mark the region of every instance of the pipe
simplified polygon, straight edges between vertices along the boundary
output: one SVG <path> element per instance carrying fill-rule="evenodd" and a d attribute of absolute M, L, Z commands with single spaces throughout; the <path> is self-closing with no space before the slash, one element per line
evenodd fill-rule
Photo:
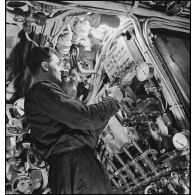
<path fill-rule="evenodd" d="M 31 1 L 19 1 L 21 4 L 21 2 L 25 3 L 30 6 L 32 7 L 35 6 L 31 3 L 29 2 Z M 7 7 L 9 2 L 13 3 L 13 1 L 7 1 L 6 3 L 6 7 Z M 22 5 L 22 7 L 23 7 L 23 6 Z"/>
<path fill-rule="evenodd" d="M 47 1 L 46 4 L 58 7 L 64 7 L 64 9 L 70 8 L 68 9 L 74 9 L 72 10 L 75 14 L 76 11 L 82 11 L 91 12 L 97 13 L 99 9 L 99 14 L 100 13 L 109 15 L 112 14 L 117 15 L 122 14 L 120 15 L 125 15 L 126 12 L 131 9 L 132 9 L 132 6 L 127 5 L 124 7 L 122 4 L 123 3 L 117 3 L 102 1 L 93 1 L 93 3 L 82 1 L 61 1 L 67 3 L 71 3 L 71 5 L 64 5 Z M 162 18 L 174 21 L 179 21 L 184 22 L 190 24 L 190 19 L 186 18 L 182 18 L 177 16 L 168 16 L 164 13 L 161 13 L 161 12 L 138 7 L 133 14 L 148 17 L 153 17 Z M 63 16 L 63 14 L 61 15 L 61 14 L 52 18 L 48 19 L 49 21 L 50 22 L 58 19 L 58 18 Z M 77 4 L 83 6 L 88 6 L 88 7 L 77 7 L 76 8 Z M 112 7 L 112 9 L 105 10 L 105 7 Z M 41 1 L 36 1 L 43 4 L 45 2 Z M 128 10 L 126 10 L 125 7 L 127 8 Z M 93 7 L 89 7 L 90 6 L 88 5 L 92 6 Z M 102 10 L 100 10 L 101 7 Z"/>
<path fill-rule="evenodd" d="M 115 171 L 116 172 L 118 172 L 118 174 L 121 180 L 126 184 L 127 182 L 126 178 L 120 173 L 110 158 L 109 157 L 107 158 L 108 162 Z"/>
<path fill-rule="evenodd" d="M 155 70 L 158 74 L 162 80 L 162 91 L 164 95 L 168 101 L 169 105 L 174 105 L 179 103 L 177 103 L 179 100 L 177 94 L 170 82 L 170 78 L 168 78 L 166 73 L 165 72 L 164 67 L 162 67 L 162 63 L 161 62 L 157 56 L 159 51 L 154 50 L 150 43 L 148 36 L 148 20 L 145 21 L 143 29 L 144 29 L 143 33 L 145 38 L 146 44 L 148 46 L 149 50 L 146 57 L 148 58 L 148 60 L 157 65 Z M 181 127 L 186 126 L 188 127 L 189 126 L 189 122 L 188 120 L 186 121 L 187 116 L 182 108 L 178 108 L 178 109 L 173 111 L 173 113 L 178 123 Z"/>
<path fill-rule="evenodd" d="M 91 14 L 91 15 L 84 17 L 87 18 L 89 20 L 90 24 L 90 26 L 95 27 L 93 28 L 97 28 L 102 24 L 104 24 L 110 27 L 115 28 L 119 27 L 120 23 L 120 21 L 119 17 L 114 15 L 98 14 Z"/>
<path fill-rule="evenodd" d="M 96 8 L 100 8 L 102 9 L 102 13 L 107 14 L 107 11 L 110 11 L 109 8 L 113 8 L 110 10 L 114 12 L 121 12 L 121 15 L 124 15 L 124 13 L 133 8 L 132 7 L 134 6 L 126 5 L 126 8 L 129 10 L 126 10 L 122 4 L 123 3 L 119 3 L 107 1 L 91 1 L 93 2 L 87 1 L 62 1 L 62 2 L 74 4 L 78 4 L 80 6 L 85 6 L 89 8 L 89 9 Z M 156 11 L 139 7 L 134 11 L 134 15 L 136 15 L 148 17 L 154 17 L 167 19 L 173 21 L 173 20 L 186 22 L 186 23 L 190 24 L 190 19 L 186 18 L 182 18 L 177 16 L 166 16 L 168 15 L 162 12 Z M 105 8 L 108 8 L 106 11 Z M 66 8 L 68 7 L 66 4 Z M 115 14 L 117 15 L 119 13 Z M 90 6 L 92 7 L 89 7 Z"/>
<path fill-rule="evenodd" d="M 49 23 L 54 22 L 58 20 L 63 17 L 73 14 L 77 13 L 78 11 L 79 13 L 79 9 L 75 9 L 73 10 L 69 10 L 62 13 L 54 17 L 50 18 L 47 17 L 46 24 Z M 18 22 L 23 22 L 27 19 L 29 20 L 27 21 L 35 22 L 36 24 L 36 20 L 34 18 L 30 17 L 26 17 L 23 15 L 17 15 L 17 17 L 23 17 L 23 19 L 20 19 L 22 20 Z M 15 18 L 16 16 L 16 15 L 13 11 L 15 10 L 11 10 L 7 9 L 7 11 L 12 18 Z"/>
<path fill-rule="evenodd" d="M 58 31 L 52 39 L 51 42 L 52 42 L 54 47 L 55 47 L 58 41 L 58 37 L 60 36 L 66 27 L 68 27 L 69 33 L 70 35 L 71 31 L 71 30 L 68 24 L 73 18 L 72 16 L 70 19 L 66 19 L 63 24 L 59 31 Z"/>
<path fill-rule="evenodd" d="M 134 174 L 132 173 L 130 169 L 127 168 L 127 167 L 119 155 L 115 153 L 116 154 L 114 154 L 117 160 L 124 166 L 125 170 L 127 173 L 127 174 L 132 181 L 136 184 L 138 183 L 137 179 L 136 179 Z"/>
<path fill-rule="evenodd" d="M 109 49 L 112 42 L 120 35 L 122 30 L 126 28 L 130 28 L 132 27 L 132 23 L 131 20 L 130 20 L 118 29 L 116 30 L 118 31 L 112 31 L 113 36 L 106 39 L 108 37 L 105 37 L 106 42 L 105 40 L 104 42 L 105 44 L 103 45 L 102 52 L 97 56 L 96 61 L 95 70 L 97 70 L 99 74 L 100 73 L 104 70 L 104 66 L 105 60 L 108 54 Z M 101 81 L 102 77 L 101 74 L 96 75 L 92 76 L 92 81 L 95 83 L 94 88 L 91 94 L 90 98 L 88 102 L 88 104 L 92 103 L 92 102 L 97 94 L 98 89 L 101 85 L 102 79 Z"/>
<path fill-rule="evenodd" d="M 91 68 L 91 70 L 87 70 L 83 68 L 82 67 L 80 63 L 78 61 L 77 65 L 78 69 L 79 69 L 80 73 L 85 74 L 97 74 L 97 71 L 96 70 L 92 70 Z"/>
<path fill-rule="evenodd" d="M 147 179 L 146 175 L 144 174 L 144 170 L 143 169 L 139 164 L 138 162 L 134 161 L 136 163 L 133 163 L 133 165 L 139 172 L 143 177 L 145 179 Z M 127 147 L 123 146 L 123 149 L 127 155 L 128 155 L 131 160 L 133 160 L 133 157 L 130 153 L 126 148 Z"/>
<path fill-rule="evenodd" d="M 58 20 L 63 17 L 67 16 L 71 14 L 76 14 L 74 13 L 78 12 L 78 9 L 73 9 L 75 10 L 69 10 L 62 13 L 58 15 L 51 18 L 49 18 L 47 19 L 47 23 L 54 22 Z"/>
<path fill-rule="evenodd" d="M 153 163 L 148 157 L 149 156 L 145 155 L 144 159 L 148 166 L 149 166 L 156 176 L 158 175 L 158 172 L 156 171 L 156 167 Z M 133 140 L 132 141 L 133 144 L 136 148 L 141 154 L 143 156 L 144 153 L 143 152 L 137 143 Z"/>
<path fill-rule="evenodd" d="M 109 177 L 117 188 L 121 188 L 120 187 L 119 185 L 113 177 L 114 176 L 110 176 L 109 174 Z"/>

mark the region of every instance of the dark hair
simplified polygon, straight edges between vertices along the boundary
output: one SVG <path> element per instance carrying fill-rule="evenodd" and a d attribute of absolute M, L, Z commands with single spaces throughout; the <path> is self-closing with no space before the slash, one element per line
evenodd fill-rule
<path fill-rule="evenodd" d="M 26 64 L 28 67 L 30 71 L 30 72 L 33 76 L 37 74 L 38 73 L 40 69 L 41 63 L 45 61 L 49 61 L 50 58 L 52 53 L 54 53 L 49 49 L 51 48 L 45 47 L 34 47 L 33 49 L 29 51 L 26 57 Z"/>

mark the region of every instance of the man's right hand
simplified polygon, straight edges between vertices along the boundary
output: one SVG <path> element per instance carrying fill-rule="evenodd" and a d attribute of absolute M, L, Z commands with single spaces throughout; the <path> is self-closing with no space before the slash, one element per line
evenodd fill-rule
<path fill-rule="evenodd" d="M 121 102 L 121 101 L 123 97 L 123 95 L 119 87 L 118 86 L 110 87 L 106 86 L 106 90 L 105 88 L 107 96 L 110 96 L 114 98 L 120 102 Z"/>

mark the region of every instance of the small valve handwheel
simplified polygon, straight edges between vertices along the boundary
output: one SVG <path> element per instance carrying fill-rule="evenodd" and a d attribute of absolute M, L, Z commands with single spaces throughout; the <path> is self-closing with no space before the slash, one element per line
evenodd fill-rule
<path fill-rule="evenodd" d="M 136 71 L 136 76 L 139 81 L 144 81 L 153 77 L 154 73 L 154 67 L 150 64 L 146 62 L 144 62 L 140 63 L 138 66 L 137 64 Z"/>
<path fill-rule="evenodd" d="M 24 176 L 20 175 L 22 176 L 19 176 L 15 179 L 14 180 L 12 183 L 12 190 L 15 194 L 16 193 L 31 194 L 33 191 L 34 190 L 33 186 L 33 182 L 29 177 L 22 175 Z"/>

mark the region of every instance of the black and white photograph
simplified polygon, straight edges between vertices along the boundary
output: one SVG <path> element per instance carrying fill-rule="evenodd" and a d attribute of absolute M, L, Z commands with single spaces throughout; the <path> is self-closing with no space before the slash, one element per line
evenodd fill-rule
<path fill-rule="evenodd" d="M 6 161 L 1 166 L 5 173 L 3 184 L 5 194 L 168 194 L 191 194 L 191 147 L 191 92 L 191 79 L 192 75 L 191 50 L 191 26 L 191 1 L 56 1 L 32 1 L 8 0 L 4 2 L 5 20 L 0 22 L 5 26 L 5 45 L 2 44 L 5 61 L 1 65 L 6 69 L 1 71 L 5 78 L 2 82 L 5 87 L 5 108 L 1 114 L 6 119 L 1 118 L 4 134 L 0 134 L 5 143 L 2 147 L 5 152 L 1 157 Z"/>

